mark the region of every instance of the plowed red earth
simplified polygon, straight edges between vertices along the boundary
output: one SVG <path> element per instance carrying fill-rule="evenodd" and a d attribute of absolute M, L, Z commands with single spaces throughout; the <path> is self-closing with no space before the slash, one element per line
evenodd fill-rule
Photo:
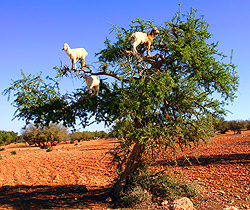
<path fill-rule="evenodd" d="M 5 147 L 5 150 L 0 152 L 2 158 L 0 161 L 0 209 L 23 209 L 27 210 L 38 209 L 113 209 L 114 207 L 109 197 L 110 187 L 116 176 L 114 166 L 110 165 L 111 156 L 105 153 L 117 143 L 111 140 L 93 140 L 78 143 L 77 145 L 61 143 L 54 147 L 52 152 L 46 152 L 46 150 L 23 144 L 12 144 Z M 170 155 L 159 161 L 162 170 L 166 168 L 176 174 L 180 174 L 200 186 L 201 192 L 200 196 L 192 199 L 196 209 L 207 210 L 220 210 L 228 206 L 234 206 L 240 209 L 250 209 L 250 131 L 244 131 L 239 136 L 232 133 L 224 134 L 220 134 L 212 138 L 209 143 L 199 148 L 200 152 L 198 157 L 199 163 L 191 156 L 192 167 L 186 162 L 180 154 L 177 159 L 178 166 L 174 165 Z M 142 209 L 155 209 L 157 206 L 148 205 Z M 11 155 L 10 151 L 16 151 L 16 155 Z"/>

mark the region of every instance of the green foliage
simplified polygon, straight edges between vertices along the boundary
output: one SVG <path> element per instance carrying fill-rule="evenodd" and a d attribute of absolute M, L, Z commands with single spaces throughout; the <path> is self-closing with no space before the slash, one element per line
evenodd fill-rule
<path fill-rule="evenodd" d="M 117 117 L 118 128 L 116 132 L 120 138 L 121 144 L 113 151 L 114 161 L 118 163 L 118 168 L 120 172 L 120 179 L 115 187 L 119 190 L 124 178 L 128 175 L 128 171 L 138 167 L 138 162 L 145 161 L 143 154 L 158 148 L 171 148 L 175 151 L 177 142 L 183 151 L 183 146 L 191 149 L 198 146 L 201 141 L 205 142 L 213 135 L 213 118 L 225 115 L 226 113 L 224 106 L 234 100 L 236 91 L 238 87 L 238 77 L 235 71 L 235 67 L 231 62 L 228 64 L 224 62 L 226 56 L 216 50 L 218 43 L 208 43 L 208 39 L 212 37 L 208 30 L 208 25 L 203 16 L 196 18 L 195 12 L 192 8 L 189 14 L 183 15 L 178 12 L 171 22 L 165 22 L 164 26 L 153 24 L 159 28 L 160 34 L 155 37 L 151 50 L 155 55 L 151 57 L 145 57 L 140 54 L 138 59 L 125 51 L 129 48 L 126 41 L 122 47 L 120 45 L 121 37 L 126 40 L 131 33 L 135 27 L 149 32 L 152 27 L 152 22 L 147 22 L 137 19 L 129 29 L 119 28 L 113 27 L 116 35 L 116 42 L 107 44 L 106 49 L 101 51 L 98 55 L 101 61 L 106 62 L 107 66 L 115 67 L 117 73 L 123 81 L 121 90 L 119 96 L 119 114 Z M 119 52 L 119 56 L 113 54 L 115 48 Z M 213 96 L 219 94 L 222 98 L 215 99 Z"/>
<path fill-rule="evenodd" d="M 228 122 L 229 125 L 229 129 L 235 132 L 233 133 L 235 134 L 241 134 L 241 132 L 242 130 L 247 128 L 247 124 L 246 121 L 240 120 L 233 120 Z"/>
<path fill-rule="evenodd" d="M 224 119 L 220 119 L 222 120 L 218 120 L 215 124 L 214 127 L 216 131 L 220 131 L 221 134 L 225 134 L 228 130 L 230 130 L 229 124 L 227 120 L 226 122 Z"/>
<path fill-rule="evenodd" d="M 18 136 L 18 133 L 11 131 L 2 131 L 4 130 L 0 131 L 0 146 L 2 145 L 6 145 L 11 143 L 17 140 Z"/>
<path fill-rule="evenodd" d="M 46 152 L 50 152 L 54 150 L 53 149 L 52 147 L 48 147 L 50 148 L 46 149 Z"/>
<path fill-rule="evenodd" d="M 191 197 L 196 196 L 199 190 L 197 186 L 191 182 L 186 181 L 179 177 L 177 178 L 172 175 L 165 172 L 160 172 L 156 173 L 150 170 L 142 171 L 138 170 L 129 175 L 127 179 L 127 183 L 124 195 L 121 199 L 128 205 L 133 205 L 147 200 L 152 198 L 164 200 L 173 200 L 179 197 Z"/>
<path fill-rule="evenodd" d="M 16 155 L 16 151 L 14 150 L 12 151 L 10 151 L 11 156 L 12 155 Z"/>
<path fill-rule="evenodd" d="M 118 57 L 113 57 L 114 63 L 109 61 L 114 48 L 121 42 L 121 36 L 125 41 L 135 27 L 148 31 L 152 28 L 152 22 L 147 22 L 137 19 L 128 30 L 114 28 L 117 41 L 111 47 L 109 42 L 106 49 L 99 53 L 99 59 L 116 68 L 124 82 L 120 95 L 119 111 L 117 133 L 121 140 L 121 144 L 113 154 L 116 159 L 120 163 L 121 169 L 125 165 L 131 151 L 131 146 L 135 143 L 139 142 L 145 150 L 159 147 L 164 148 L 170 147 L 175 150 L 177 142 L 181 147 L 185 146 L 191 148 L 191 142 L 197 146 L 201 140 L 206 141 L 210 138 L 213 132 L 213 118 L 226 114 L 224 106 L 227 102 L 233 101 L 238 85 L 238 77 L 236 74 L 234 65 L 223 63 L 219 58 L 223 59 L 226 56 L 216 50 L 218 43 L 212 43 L 210 44 L 206 41 L 212 36 L 207 30 L 209 25 L 205 22 L 204 15 L 197 19 L 193 8 L 189 14 L 183 15 L 178 12 L 171 22 L 165 22 L 165 26 L 157 25 L 153 25 L 158 27 L 160 34 L 155 37 L 154 43 L 159 43 L 152 46 L 152 50 L 155 55 L 150 58 L 142 56 L 138 59 L 131 57 L 125 53 L 120 53 Z M 220 94 L 222 99 L 214 99 L 213 94 Z M 123 50 L 127 50 L 127 45 L 124 44 Z M 121 50 L 120 46 L 117 50 Z"/>
<path fill-rule="evenodd" d="M 247 130 L 250 130 L 250 120 L 247 120 L 245 121 L 246 123 Z"/>
<path fill-rule="evenodd" d="M 134 206 L 135 204 L 139 204 L 143 202 L 150 201 L 152 197 L 152 196 L 148 191 L 143 189 L 139 186 L 136 186 L 127 191 L 126 194 L 122 196 L 121 201 L 123 205 L 128 206 Z"/>
<path fill-rule="evenodd" d="M 82 135 L 85 140 L 87 140 L 94 139 L 95 135 L 95 132 L 91 132 L 87 131 L 85 133 L 84 131 Z"/>
<path fill-rule="evenodd" d="M 37 146 L 44 147 L 48 147 L 49 143 L 51 147 L 52 146 L 57 144 L 57 143 L 64 140 L 68 140 L 69 136 L 68 135 L 68 130 L 64 127 L 61 125 L 59 125 L 53 124 L 48 127 L 43 127 L 39 126 L 37 127 L 32 124 L 30 124 L 30 125 L 22 130 L 22 138 L 23 138 L 25 142 L 27 142 L 32 145 L 33 144 L 35 144 Z"/>
<path fill-rule="evenodd" d="M 250 125 L 250 124 L 248 120 L 236 120 L 226 121 L 223 119 L 219 120 L 218 119 L 214 126 L 216 131 L 220 131 L 222 135 L 223 134 L 224 134 L 229 130 L 235 131 L 234 132 L 234 134 L 241 134 L 241 131 L 244 129 L 248 129 L 249 131 Z"/>
<path fill-rule="evenodd" d="M 74 132 L 70 134 L 71 141 L 89 140 L 92 139 L 99 138 L 104 139 L 102 138 L 107 138 L 108 136 L 108 134 L 104 131 L 97 131 L 93 132 L 87 131 L 83 131 L 85 132 Z"/>
<path fill-rule="evenodd" d="M 103 139 L 105 139 L 109 136 L 108 135 L 105 131 L 100 131 L 95 133 L 96 137 Z"/>
<path fill-rule="evenodd" d="M 70 134 L 71 141 L 78 141 L 83 140 L 83 133 L 81 132 L 74 132 Z"/>
<path fill-rule="evenodd" d="M 4 96 L 8 94 L 9 99 L 11 92 L 16 92 L 14 95 L 15 99 L 12 103 L 13 107 L 14 106 L 18 108 L 14 114 L 14 118 L 25 120 L 26 124 L 32 122 L 36 125 L 42 124 L 47 126 L 51 123 L 58 123 L 62 117 L 68 118 L 67 120 L 69 124 L 72 123 L 70 117 L 64 115 L 67 115 L 68 110 L 64 110 L 68 103 L 62 99 L 59 90 L 58 83 L 54 80 L 48 77 L 45 78 L 50 82 L 46 82 L 41 78 L 42 72 L 36 76 L 26 76 L 22 70 L 21 72 L 23 79 L 12 82 L 11 86 L 3 91 Z M 59 114 L 55 112 L 61 110 Z"/>

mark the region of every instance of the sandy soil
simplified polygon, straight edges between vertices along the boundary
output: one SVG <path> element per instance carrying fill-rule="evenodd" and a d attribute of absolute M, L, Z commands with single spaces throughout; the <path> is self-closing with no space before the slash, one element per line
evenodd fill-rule
<path fill-rule="evenodd" d="M 113 209 L 114 207 L 109 196 L 110 188 L 112 182 L 116 176 L 114 166 L 110 165 L 111 156 L 107 154 L 108 149 L 113 147 L 116 143 L 111 140 L 94 140 L 92 141 L 81 142 L 76 145 L 62 143 L 54 147 L 52 152 L 46 152 L 46 150 L 30 146 L 26 147 L 25 144 L 13 144 L 6 146 L 4 151 L 0 151 L 2 158 L 0 161 L 0 209 L 98 209 Z M 228 206 L 234 206 L 240 209 L 250 209 L 250 131 L 243 131 L 241 135 L 234 135 L 231 133 L 220 135 L 213 137 L 210 143 L 200 148 L 199 164 L 195 158 L 190 157 L 193 164 L 191 167 L 180 155 L 178 159 L 178 166 L 175 165 L 170 156 L 158 161 L 162 170 L 166 168 L 174 173 L 179 174 L 199 185 L 201 189 L 201 196 L 192 199 L 195 205 L 196 209 L 205 210 L 220 210 Z M 147 209 L 154 209 L 158 206 L 148 206 Z M 16 155 L 11 155 L 10 151 L 16 151 Z"/>

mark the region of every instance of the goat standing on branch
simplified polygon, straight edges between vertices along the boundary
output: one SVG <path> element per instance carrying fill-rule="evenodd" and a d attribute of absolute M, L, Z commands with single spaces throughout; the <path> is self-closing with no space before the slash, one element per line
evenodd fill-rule
<path fill-rule="evenodd" d="M 154 27 L 150 33 L 150 34 L 145 33 L 141 32 L 137 32 L 133 33 L 129 39 L 130 41 L 132 38 L 133 42 L 133 52 L 136 53 L 137 53 L 136 47 L 140 44 L 146 44 L 147 50 L 147 55 L 150 56 L 149 49 L 150 51 L 150 47 L 152 43 L 153 39 L 155 35 L 160 33 L 158 29 L 156 28 L 158 27 Z"/>
<path fill-rule="evenodd" d="M 82 77 L 85 79 L 89 89 L 89 92 L 92 93 L 92 88 L 94 91 L 94 95 L 95 93 L 97 97 L 98 95 L 99 89 L 100 79 L 95 75 L 91 75 L 89 76 L 84 73 L 83 73 Z"/>
<path fill-rule="evenodd" d="M 76 69 L 76 61 L 77 59 L 81 59 L 81 69 L 84 65 L 85 67 L 85 58 L 88 54 L 84 48 L 82 48 L 70 49 L 69 45 L 66 43 L 65 42 L 64 47 L 62 50 L 66 51 L 66 52 L 69 56 L 72 61 L 72 69 Z"/>

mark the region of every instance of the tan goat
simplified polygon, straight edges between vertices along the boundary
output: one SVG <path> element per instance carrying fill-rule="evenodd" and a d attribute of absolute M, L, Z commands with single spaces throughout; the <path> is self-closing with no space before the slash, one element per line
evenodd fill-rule
<path fill-rule="evenodd" d="M 150 34 L 145 33 L 141 32 L 137 32 L 133 33 L 129 39 L 130 41 L 132 38 L 133 44 L 132 43 L 133 47 L 133 52 L 136 53 L 137 53 L 136 47 L 140 44 L 145 44 L 147 48 L 147 55 L 150 56 L 149 49 L 150 51 L 150 47 L 152 43 L 153 39 L 155 35 L 160 33 L 158 29 L 156 28 L 158 27 L 154 27 L 150 33 Z"/>

